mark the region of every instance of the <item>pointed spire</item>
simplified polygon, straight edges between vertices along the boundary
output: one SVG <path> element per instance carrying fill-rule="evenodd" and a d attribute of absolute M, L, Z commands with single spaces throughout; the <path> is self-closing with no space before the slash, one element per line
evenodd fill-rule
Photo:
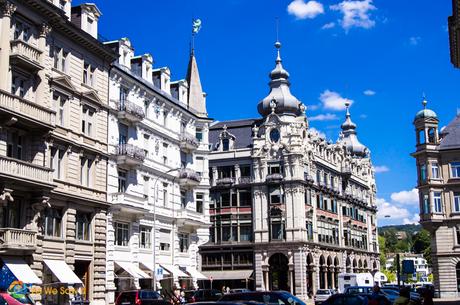
<path fill-rule="evenodd" d="M 351 103 L 348 101 L 345 102 L 346 112 L 346 117 L 345 121 L 341 126 L 341 128 L 344 134 L 351 133 L 355 133 L 356 125 L 356 124 L 352 122 L 351 117 L 350 111 L 349 110 Z"/>
<path fill-rule="evenodd" d="M 274 69 L 270 72 L 271 83 L 277 81 L 283 81 L 289 83 L 287 80 L 289 78 L 289 74 L 283 67 L 280 53 L 281 43 L 278 41 L 275 42 L 275 47 L 277 50 L 277 57 L 275 62 L 276 64 Z"/>
<path fill-rule="evenodd" d="M 194 52 L 192 47 L 189 61 L 186 79 L 188 83 L 188 108 L 193 112 L 199 115 L 203 116 L 207 116 L 205 94 L 202 89 L 199 72 Z"/>
<path fill-rule="evenodd" d="M 351 104 L 349 100 L 345 102 L 346 110 L 346 117 L 345 121 L 341 126 L 342 131 L 339 142 L 341 142 L 346 148 L 353 156 L 362 157 L 366 156 L 368 152 L 367 148 L 362 144 L 358 141 L 356 130 L 356 124 L 352 122 L 351 117 L 350 111 L 349 109 Z"/>

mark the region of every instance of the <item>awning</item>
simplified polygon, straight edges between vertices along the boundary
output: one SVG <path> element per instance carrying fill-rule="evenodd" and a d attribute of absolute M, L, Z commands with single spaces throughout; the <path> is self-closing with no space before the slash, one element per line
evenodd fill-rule
<path fill-rule="evenodd" d="M 186 267 L 186 272 L 189 273 L 192 278 L 198 280 L 207 280 L 208 278 L 196 269 L 192 267 Z"/>
<path fill-rule="evenodd" d="M 190 276 L 185 273 L 178 268 L 177 266 L 166 264 L 160 264 L 161 266 L 169 272 L 175 277 L 191 278 L 190 277 Z"/>
<path fill-rule="evenodd" d="M 37 276 L 34 272 L 24 260 L 20 258 L 1 258 L 4 263 L 17 279 L 18 280 L 28 284 L 42 284 L 42 282 Z"/>
<path fill-rule="evenodd" d="M 148 271 L 153 271 L 153 267 L 152 269 L 153 263 L 141 262 L 140 263 L 144 268 L 145 269 L 150 270 Z M 163 267 L 163 275 L 168 275 L 171 273 L 167 272 Z M 160 265 L 158 264 L 156 264 L 156 266 L 158 269 Z"/>
<path fill-rule="evenodd" d="M 124 270 L 134 278 L 145 279 L 151 278 L 151 277 L 134 264 L 130 262 L 115 262 L 118 266 Z"/>
<path fill-rule="evenodd" d="M 81 280 L 71 269 L 65 262 L 66 261 L 56 260 L 48 260 L 44 260 L 45 263 L 51 271 L 58 279 L 61 283 L 70 284 L 70 285 L 77 284 L 83 284 Z"/>
<path fill-rule="evenodd" d="M 218 270 L 220 271 L 205 271 L 201 272 L 209 279 L 218 280 L 229 280 L 244 279 L 250 279 L 253 272 L 253 270 L 234 270 L 222 271 Z"/>

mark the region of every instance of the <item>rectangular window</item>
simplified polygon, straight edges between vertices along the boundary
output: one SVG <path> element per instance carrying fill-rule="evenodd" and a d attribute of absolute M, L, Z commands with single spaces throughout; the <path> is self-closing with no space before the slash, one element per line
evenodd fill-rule
<path fill-rule="evenodd" d="M 240 225 L 240 241 L 252 241 L 252 226 L 250 225 Z"/>
<path fill-rule="evenodd" d="M 455 227 L 456 237 L 456 245 L 460 245 L 460 227 Z"/>
<path fill-rule="evenodd" d="M 427 178 L 426 165 L 427 164 L 422 164 L 420 167 L 420 178 L 422 182 L 425 182 Z"/>
<path fill-rule="evenodd" d="M 168 204 L 168 185 L 167 183 L 163 183 L 163 206 L 165 206 L 165 208 Z"/>
<path fill-rule="evenodd" d="M 119 193 L 123 193 L 126 192 L 127 188 L 127 172 L 122 170 L 119 170 L 118 173 L 118 191 Z"/>
<path fill-rule="evenodd" d="M 83 83 L 91 87 L 94 87 L 95 83 L 94 81 L 95 73 L 95 68 L 90 65 L 91 64 L 85 63 L 84 62 L 83 77 Z"/>
<path fill-rule="evenodd" d="M 284 226 L 282 222 L 278 221 L 273 221 L 271 225 L 271 236 L 272 240 L 280 240 L 284 239 Z"/>
<path fill-rule="evenodd" d="M 82 133 L 86 135 L 87 136 L 92 136 L 94 123 L 93 122 L 94 118 L 95 110 L 85 105 L 82 108 L 82 114 L 81 123 Z"/>
<path fill-rule="evenodd" d="M 53 94 L 53 99 L 54 105 L 56 112 L 56 121 L 59 126 L 64 127 L 65 127 L 66 117 L 65 113 L 66 99 L 64 96 L 57 94 Z"/>
<path fill-rule="evenodd" d="M 151 248 L 151 234 L 152 228 L 143 226 L 140 226 L 140 230 L 139 243 L 140 248 L 148 249 Z"/>
<path fill-rule="evenodd" d="M 90 159 L 86 157 L 80 157 L 80 167 L 81 165 L 80 172 L 80 182 L 82 186 L 91 187 L 93 186 L 92 172 L 93 160 Z"/>
<path fill-rule="evenodd" d="M 307 221 L 306 223 L 307 235 L 307 239 L 310 241 L 314 240 L 313 239 L 313 225 L 311 221 Z"/>
<path fill-rule="evenodd" d="M 185 233 L 180 233 L 178 234 L 179 240 L 179 249 L 181 253 L 185 253 L 188 252 L 189 244 L 189 235 Z"/>
<path fill-rule="evenodd" d="M 197 193 L 196 196 L 196 212 L 201 213 L 203 213 L 204 209 L 204 194 L 202 193 Z"/>
<path fill-rule="evenodd" d="M 9 131 L 7 133 L 7 157 L 16 158 L 14 159 L 24 160 L 24 153 L 23 149 L 24 141 L 24 137 L 17 132 L 13 132 Z"/>
<path fill-rule="evenodd" d="M 196 131 L 196 133 L 195 133 L 197 141 L 201 143 L 203 140 L 203 133 L 202 129 L 197 128 Z"/>
<path fill-rule="evenodd" d="M 13 75 L 12 79 L 11 88 L 11 93 L 22 98 L 25 98 L 28 90 L 28 86 L 26 89 L 26 84 L 28 83 L 26 79 L 22 77 L 17 75 Z"/>
<path fill-rule="evenodd" d="M 252 196 L 250 190 L 240 190 L 238 191 L 239 199 L 239 206 L 252 206 Z"/>
<path fill-rule="evenodd" d="M 147 157 L 149 156 L 149 152 L 150 136 L 148 134 L 144 134 L 143 137 L 143 145 L 146 158 Z"/>
<path fill-rule="evenodd" d="M 55 46 L 54 46 L 53 50 L 54 68 L 62 72 L 66 73 L 67 71 L 67 62 L 68 52 L 64 51 L 61 47 Z"/>
<path fill-rule="evenodd" d="M 442 205 L 441 192 L 435 192 L 434 191 L 433 196 L 434 212 L 437 213 L 442 213 Z"/>
<path fill-rule="evenodd" d="M 55 179 L 62 179 L 63 177 L 63 165 L 64 151 L 60 149 L 56 148 L 52 148 L 51 151 L 51 160 L 50 165 L 51 163 L 51 169 L 53 169 L 54 170 L 53 175 Z"/>
<path fill-rule="evenodd" d="M 282 197 L 281 190 L 279 187 L 269 188 L 270 194 L 270 204 L 281 204 L 282 202 Z"/>
<path fill-rule="evenodd" d="M 91 237 L 91 215 L 87 213 L 83 213 L 77 212 L 76 217 L 76 237 L 78 240 L 82 240 L 89 241 Z"/>
<path fill-rule="evenodd" d="M 457 213 L 460 213 L 460 192 L 454 192 L 454 204 L 453 211 Z"/>
<path fill-rule="evenodd" d="M 451 172 L 451 177 L 454 178 L 460 178 L 460 162 L 452 162 L 451 164 L 450 162 Z"/>
<path fill-rule="evenodd" d="M 61 237 L 62 235 L 62 230 L 61 226 L 62 222 L 62 213 L 60 210 L 53 208 L 49 208 L 45 210 L 45 219 L 44 224 L 45 234 L 46 236 L 57 237 Z"/>
<path fill-rule="evenodd" d="M 282 174 L 283 170 L 282 165 L 278 163 L 271 163 L 273 164 L 268 164 L 268 175 L 277 174 Z"/>
<path fill-rule="evenodd" d="M 440 173 L 438 163 L 435 162 L 431 164 L 431 178 L 434 179 L 439 179 L 440 177 Z"/>
<path fill-rule="evenodd" d="M 124 87 L 120 87 L 120 94 L 119 98 L 120 102 L 119 106 L 119 110 L 124 111 L 125 109 L 125 105 L 127 101 L 129 93 L 128 89 Z"/>
<path fill-rule="evenodd" d="M 125 223 L 117 223 L 117 221 L 114 225 L 115 233 L 115 244 L 118 246 L 128 246 L 129 244 L 129 225 Z"/>
<path fill-rule="evenodd" d="M 181 201 L 181 206 L 182 208 L 186 208 L 187 204 L 187 192 L 182 190 L 180 191 Z"/>
<path fill-rule="evenodd" d="M 168 145 L 167 143 L 163 143 L 163 164 L 166 165 L 168 164 Z"/>
<path fill-rule="evenodd" d="M 148 199 L 149 198 L 150 190 L 150 178 L 147 176 L 143 176 L 143 190 L 144 198 Z"/>

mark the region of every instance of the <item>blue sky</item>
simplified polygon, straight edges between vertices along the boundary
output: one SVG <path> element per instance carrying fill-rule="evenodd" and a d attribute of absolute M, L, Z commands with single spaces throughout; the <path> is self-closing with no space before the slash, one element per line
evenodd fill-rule
<path fill-rule="evenodd" d="M 185 76 L 187 66 L 192 18 L 197 17 L 202 20 L 202 27 L 196 39 L 195 48 L 203 86 L 208 95 L 208 113 L 217 120 L 259 117 L 255 106 L 268 92 L 268 73 L 274 67 L 275 51 L 273 44 L 276 40 L 275 19 L 279 18 L 279 37 L 283 46 L 281 52 L 285 68 L 291 73 L 292 93 L 308 106 L 307 115 L 312 119 L 311 126 L 323 132 L 327 138 L 336 140 L 345 112 L 337 109 L 342 97 L 354 101 L 351 108 L 352 118 L 357 124 L 360 140 L 370 148 L 374 165 L 384 172 L 377 173 L 378 196 L 382 214 L 392 214 L 391 218 L 380 219 L 380 224 L 401 223 L 417 220 L 418 208 L 416 192 L 412 191 L 416 183 L 415 161 L 409 154 L 414 150 L 415 138 L 412 124 L 413 116 L 421 107 L 421 97 L 424 91 L 429 101 L 428 106 L 437 112 L 443 127 L 455 116 L 460 100 L 460 71 L 453 68 L 450 62 L 447 26 L 447 17 L 452 13 L 451 0 L 419 0 L 415 6 L 414 0 L 314 0 L 189 0 L 148 1 L 143 0 L 118 1 L 94 0 L 103 13 L 99 25 L 99 33 L 110 39 L 129 37 L 137 54 L 152 53 L 156 67 L 169 66 L 174 80 Z M 83 2 L 73 0 L 74 5 Z"/>

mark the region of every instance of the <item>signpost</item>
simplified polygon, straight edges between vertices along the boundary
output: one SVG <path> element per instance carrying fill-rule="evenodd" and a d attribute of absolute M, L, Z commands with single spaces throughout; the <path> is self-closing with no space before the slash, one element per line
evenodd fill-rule
<path fill-rule="evenodd" d="M 155 268 L 155 277 L 157 281 L 159 281 L 163 280 L 164 272 L 163 268 L 160 266 L 159 266 Z"/>

